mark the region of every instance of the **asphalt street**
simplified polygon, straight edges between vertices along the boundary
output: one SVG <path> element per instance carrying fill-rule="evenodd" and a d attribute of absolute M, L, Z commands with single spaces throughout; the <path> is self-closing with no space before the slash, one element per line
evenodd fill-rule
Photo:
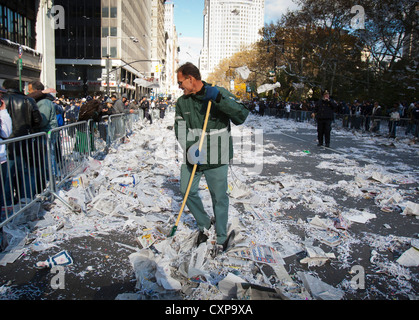
<path fill-rule="evenodd" d="M 94 235 L 62 241 L 54 248 L 24 255 L 11 264 L 0 267 L 0 300 L 114 300 L 119 294 L 135 292 L 136 281 L 131 264 L 127 257 L 139 247 L 135 239 L 135 229 L 125 228 L 100 235 Z M 384 138 L 377 140 L 368 134 L 346 131 L 342 129 L 333 129 L 331 148 L 317 147 L 315 127 L 309 124 L 290 128 L 284 127 L 264 133 L 264 155 L 269 156 L 273 154 L 286 157 L 288 162 L 268 163 L 264 164 L 262 173 L 252 178 L 256 181 L 265 180 L 280 181 L 283 176 L 292 175 L 305 179 L 333 184 L 354 178 L 342 171 L 320 166 L 323 160 L 337 156 L 360 167 L 371 165 L 386 167 L 396 173 L 413 175 L 415 181 L 397 186 L 415 203 L 419 203 L 419 173 L 418 169 L 419 157 L 419 147 L 404 148 L 404 143 Z M 419 295 L 419 267 L 408 267 L 411 275 L 408 279 L 383 271 L 371 262 L 371 242 L 362 241 L 363 237 L 371 237 L 375 235 L 394 243 L 379 253 L 390 261 L 395 261 L 409 246 L 406 241 L 399 241 L 405 238 L 418 238 L 419 220 L 414 216 L 403 216 L 400 211 L 384 212 L 378 207 L 373 197 L 354 198 L 338 189 L 332 194 L 327 194 L 335 199 L 339 207 L 363 210 L 376 214 L 376 218 L 364 224 L 353 224 L 349 231 L 359 241 L 351 243 L 350 247 L 337 249 L 341 255 L 346 253 L 351 256 L 346 260 L 352 265 L 359 264 L 364 268 L 366 277 L 364 289 L 350 290 L 346 287 L 344 300 L 407 300 Z M 298 271 L 312 271 L 331 286 L 342 286 L 342 281 L 348 278 L 349 266 L 333 260 L 320 267 L 309 267 L 298 262 L 306 255 L 302 252 L 284 259 L 287 271 L 294 278 Z M 52 285 L 57 279 L 50 269 L 37 269 L 33 266 L 38 262 L 46 259 L 58 250 L 70 251 L 75 263 L 65 270 L 65 286 L 57 289 Z M 304 221 L 313 216 L 313 211 L 300 203 L 282 212 L 279 218 L 294 234 L 304 237 L 305 230 L 299 226 L 298 221 Z M 179 195 L 178 185 L 170 177 L 165 185 Z M 182 294 L 173 294 L 169 299 L 183 299 Z M 44 204 L 45 210 L 55 210 L 50 205 Z M 241 165 L 231 166 L 233 174 Z M 241 204 L 235 204 L 238 210 L 245 210 Z M 370 139 L 372 143 L 364 143 Z M 328 248 L 330 252 L 336 250 Z"/>

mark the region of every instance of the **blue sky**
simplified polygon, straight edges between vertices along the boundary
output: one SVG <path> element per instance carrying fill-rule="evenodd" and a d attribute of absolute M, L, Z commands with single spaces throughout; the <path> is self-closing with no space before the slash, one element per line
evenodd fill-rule
<path fill-rule="evenodd" d="M 174 18 L 177 31 L 179 35 L 180 49 L 180 64 L 189 61 L 198 64 L 199 53 L 202 47 L 203 27 L 203 11 L 205 0 L 171 0 L 174 5 Z M 288 8 L 293 10 L 298 7 L 293 2 L 293 0 L 265 0 L 265 23 L 279 19 L 282 14 L 286 12 Z"/>

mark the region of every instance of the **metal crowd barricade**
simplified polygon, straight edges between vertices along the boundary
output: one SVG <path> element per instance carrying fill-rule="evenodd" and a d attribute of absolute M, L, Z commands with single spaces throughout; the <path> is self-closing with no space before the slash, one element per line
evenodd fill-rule
<path fill-rule="evenodd" d="M 118 139 L 122 139 L 126 134 L 126 130 L 125 115 L 123 114 L 117 114 L 115 115 L 111 115 L 109 118 L 108 127 L 108 131 L 109 139 L 108 143 L 111 144 L 118 140 Z"/>
<path fill-rule="evenodd" d="M 78 170 L 82 165 L 87 156 L 89 156 L 94 144 L 94 140 L 90 128 L 91 124 L 85 121 L 83 121 L 53 129 L 48 134 L 50 145 L 50 150 L 51 170 L 53 176 L 52 191 L 54 192 Z"/>
<path fill-rule="evenodd" d="M 76 123 L 56 128 L 47 133 L 39 133 L 11 139 L 0 141 L 0 145 L 6 145 L 7 160 L 3 164 L 0 173 L 0 199 L 1 205 L 0 228 L 26 212 L 32 212 L 31 207 L 42 202 L 45 197 L 53 196 L 61 201 L 71 210 L 74 208 L 57 194 L 57 190 L 67 181 L 74 176 L 77 171 L 85 165 L 85 160 L 89 157 L 103 151 L 112 143 L 125 136 L 128 128 L 132 131 L 134 122 L 139 120 L 140 116 L 136 114 L 125 115 L 120 114 L 103 117 L 101 122 L 97 123 L 91 120 Z"/>
<path fill-rule="evenodd" d="M 90 150 L 89 155 L 94 158 L 98 156 L 102 153 L 107 154 L 108 142 L 109 139 L 108 134 L 108 128 L 109 116 L 103 116 L 100 122 L 95 122 L 92 120 L 88 120 L 88 126 L 90 134 L 90 144 L 89 142 Z"/>
<path fill-rule="evenodd" d="M 126 131 L 126 135 L 128 136 L 132 134 L 133 130 L 134 117 L 132 116 L 135 114 L 127 114 L 125 115 Z"/>
<path fill-rule="evenodd" d="M 51 178 L 48 161 L 48 141 L 46 133 L 39 133 L 15 138 L 0 141 L 0 145 L 6 145 L 7 160 L 2 165 L 2 169 L 0 173 L 1 190 L 0 195 L 1 208 L 0 227 L 2 227 L 13 219 L 19 216 L 29 208 L 33 206 L 49 193 L 47 186 Z"/>
<path fill-rule="evenodd" d="M 367 116 L 361 115 L 339 114 L 335 114 L 335 125 L 340 125 L 344 128 L 353 130 L 366 131 L 377 134 L 384 135 L 394 138 L 399 134 L 402 128 L 405 133 L 407 132 L 411 134 L 416 137 L 418 137 L 418 133 L 417 128 L 418 122 L 412 119 L 404 118 L 393 119 L 393 118 L 386 116 Z"/>
<path fill-rule="evenodd" d="M 160 112 L 158 108 L 151 108 L 153 109 L 149 109 L 151 110 L 149 111 L 153 122 L 160 118 Z"/>

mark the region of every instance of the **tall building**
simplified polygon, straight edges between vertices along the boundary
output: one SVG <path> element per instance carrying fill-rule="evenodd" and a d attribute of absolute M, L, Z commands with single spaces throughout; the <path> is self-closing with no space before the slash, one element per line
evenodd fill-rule
<path fill-rule="evenodd" d="M 151 0 L 152 4 L 151 15 L 151 56 L 153 60 L 152 69 L 152 76 L 159 84 L 159 93 L 162 94 L 165 86 L 166 80 L 166 76 L 164 67 L 166 60 L 166 41 L 167 39 L 165 31 L 165 4 L 166 0 Z"/>
<path fill-rule="evenodd" d="M 40 80 L 48 87 L 55 88 L 55 73 L 53 37 L 54 31 L 54 15 L 50 14 L 53 6 L 51 0 L 30 0 L 12 1 L 0 0 L 0 85 L 6 78 L 21 79 L 22 83 L 22 89 L 29 81 L 36 80 Z M 19 61 L 20 56 L 22 60 L 20 71 L 18 67 Z M 45 43 L 48 39 L 48 45 Z"/>
<path fill-rule="evenodd" d="M 178 92 L 177 76 L 175 73 L 178 67 L 179 61 L 179 50 L 178 37 L 175 24 L 174 23 L 174 6 L 173 2 L 167 1 L 165 4 L 165 20 L 164 27 L 166 34 L 166 57 L 165 72 L 166 78 L 165 89 L 167 96 L 176 97 Z"/>
<path fill-rule="evenodd" d="M 203 47 L 201 52 L 199 64 L 203 79 L 205 79 L 208 74 L 212 72 L 215 68 L 222 60 L 231 56 L 245 47 L 257 42 L 260 38 L 258 32 L 264 25 L 264 16 L 265 0 L 205 0 L 204 13 L 204 24 Z"/>
<path fill-rule="evenodd" d="M 55 30 L 57 92 L 72 97 L 81 97 L 101 92 L 128 94 L 129 98 L 137 98 L 142 95 L 148 93 L 149 89 L 141 87 L 133 81 L 137 78 L 142 78 L 151 71 L 151 47 L 150 43 L 151 17 L 151 0 L 121 0 L 56 0 L 55 4 L 63 7 L 65 14 L 65 23 L 64 28 Z"/>
<path fill-rule="evenodd" d="M 403 44 L 403 57 L 408 59 L 412 61 L 417 60 L 419 56 L 419 48 L 418 44 L 419 36 L 417 31 L 418 25 L 418 21 L 412 21 L 412 23 L 410 27 L 408 32 L 406 33 L 406 37 Z M 417 15 L 419 12 L 419 5 L 416 5 L 415 10 Z"/>

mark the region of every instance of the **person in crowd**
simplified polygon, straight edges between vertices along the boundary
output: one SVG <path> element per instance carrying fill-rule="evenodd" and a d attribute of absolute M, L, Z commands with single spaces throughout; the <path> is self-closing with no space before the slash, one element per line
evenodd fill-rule
<path fill-rule="evenodd" d="M 104 115 L 108 115 L 116 114 L 116 112 L 113 107 L 114 103 L 114 101 L 110 98 L 103 102 L 105 103 L 103 104 L 102 113 Z"/>
<path fill-rule="evenodd" d="M 57 99 L 54 102 L 56 114 L 57 120 L 57 124 L 59 128 L 65 124 L 64 118 L 65 110 L 63 104 L 63 102 Z"/>
<path fill-rule="evenodd" d="M 288 101 L 285 105 L 284 109 L 285 113 L 285 118 L 288 120 L 290 117 L 291 109 L 291 105 Z"/>
<path fill-rule="evenodd" d="M 42 92 L 46 89 L 40 81 L 36 80 L 28 83 L 28 96 L 32 98 L 36 101 L 37 105 L 42 117 L 42 122 L 40 128 L 41 131 L 48 133 L 52 129 L 58 127 L 56 112 L 55 106 L 53 102 L 55 99 L 51 94 Z"/>
<path fill-rule="evenodd" d="M 351 123 L 350 128 L 353 129 L 361 129 L 361 125 L 362 119 L 361 117 L 362 113 L 362 105 L 359 100 L 355 100 L 352 106 L 351 107 Z"/>
<path fill-rule="evenodd" d="M 9 163 L 9 172 L 13 173 L 13 177 L 9 178 L 5 185 L 7 205 L 11 205 L 14 200 L 12 196 L 16 195 L 17 199 L 32 198 L 35 194 L 35 157 L 32 151 L 32 146 L 25 143 L 16 142 L 8 145 Z M 9 114 L 12 120 L 12 133 L 8 138 L 13 138 L 20 137 L 39 132 L 42 124 L 42 116 L 34 99 L 30 98 L 20 91 L 20 85 L 18 80 L 10 79 L 6 79 L 2 86 L 8 91 L 3 95 L 3 99 Z M 10 179 L 13 182 L 11 187 L 9 183 Z"/>
<path fill-rule="evenodd" d="M 204 174 L 212 200 L 215 219 L 216 243 L 212 254 L 215 255 L 227 250 L 229 243 L 227 228 L 229 205 L 229 199 L 227 194 L 228 184 L 228 166 L 233 156 L 233 147 L 231 133 L 231 122 L 236 125 L 242 124 L 246 119 L 249 113 L 248 108 L 226 89 L 216 86 L 212 86 L 203 81 L 199 70 L 196 66 L 188 62 L 179 67 L 177 71 L 177 77 L 179 88 L 183 91 L 183 95 L 177 100 L 174 126 L 176 136 L 187 157 L 181 167 L 181 176 L 180 189 L 184 196 L 195 164 L 197 168 L 186 204 L 196 220 L 200 231 L 198 235 L 197 245 L 208 240 L 205 230 L 211 228 L 211 220 L 204 208 L 198 191 L 200 179 Z M 207 134 L 204 149 L 199 150 L 199 144 L 206 114 L 210 101 L 212 102 L 206 130 Z M 193 139 L 188 133 L 195 132 Z"/>
<path fill-rule="evenodd" d="M 144 114 L 144 118 L 147 119 L 152 125 L 152 119 L 150 113 L 150 103 L 147 98 L 146 96 L 143 96 L 140 102 L 140 108 L 143 110 Z"/>
<path fill-rule="evenodd" d="M 395 103 L 390 111 L 389 116 L 390 117 L 388 125 L 389 131 L 389 138 L 396 138 L 397 126 L 400 120 L 400 112 L 399 105 L 396 103 Z"/>
<path fill-rule="evenodd" d="M 382 109 L 378 101 L 375 101 L 374 104 L 371 114 L 373 123 L 371 128 L 371 132 L 379 132 L 380 128 L 382 113 Z"/>
<path fill-rule="evenodd" d="M 255 114 L 259 115 L 260 113 L 260 102 L 257 100 L 255 100 L 254 103 L 254 108 Z"/>
<path fill-rule="evenodd" d="M 51 94 L 42 92 L 46 89 L 40 81 L 36 80 L 30 82 L 28 85 L 28 96 L 35 100 L 42 117 L 42 122 L 40 127 L 40 131 L 47 133 L 51 130 L 58 127 L 56 109 L 53 102 L 55 99 Z M 45 138 L 42 144 L 37 144 L 40 153 L 35 155 L 35 160 L 38 178 L 36 179 L 37 185 L 37 193 L 41 193 L 45 189 L 47 180 L 47 164 L 48 162 L 46 149 L 47 147 Z M 55 145 L 56 136 L 52 136 L 53 141 L 51 142 Z"/>
<path fill-rule="evenodd" d="M 262 99 L 259 103 L 259 114 L 262 116 L 264 116 L 265 112 L 265 107 L 266 109 L 265 103 Z"/>
<path fill-rule="evenodd" d="M 135 109 L 129 108 L 129 102 L 127 94 L 123 94 L 119 100 L 116 100 L 113 106 L 116 115 L 117 114 L 124 114 L 133 113 Z"/>
<path fill-rule="evenodd" d="M 371 101 L 366 101 L 362 110 L 362 114 L 364 117 L 364 127 L 366 132 L 369 132 L 370 130 L 371 119 L 373 106 L 370 102 Z"/>
<path fill-rule="evenodd" d="M 330 147 L 331 131 L 331 125 L 334 118 L 334 113 L 336 112 L 337 106 L 335 102 L 330 99 L 330 95 L 328 91 L 324 90 L 322 94 L 322 98 L 316 104 L 314 112 L 311 116 L 316 119 L 317 123 L 318 142 L 318 146 L 323 146 L 324 142 L 326 147 Z"/>
<path fill-rule="evenodd" d="M 64 116 L 66 125 L 71 125 L 77 123 L 80 110 L 81 102 L 76 99 L 72 101 L 66 106 Z M 76 132 L 76 128 L 75 126 L 71 126 L 68 130 L 69 136 L 73 138 Z"/>
<path fill-rule="evenodd" d="M 415 108 L 415 103 L 412 102 L 406 110 L 407 125 L 406 126 L 405 135 L 407 135 L 410 133 L 414 133 L 415 129 L 415 121 L 413 112 Z"/>
<path fill-rule="evenodd" d="M 301 122 L 307 121 L 306 120 L 307 113 L 309 110 L 309 105 L 307 101 L 308 100 L 303 100 L 303 101 L 300 106 L 301 112 L 301 120 L 300 118 Z"/>
<path fill-rule="evenodd" d="M 166 100 L 161 100 L 159 104 L 160 115 L 160 119 L 163 119 L 164 118 L 167 107 L 168 107 L 167 102 Z"/>
<path fill-rule="evenodd" d="M 412 111 L 413 118 L 415 122 L 415 129 L 414 136 L 417 138 L 419 138 L 419 102 L 415 102 L 415 106 L 413 110 Z"/>
<path fill-rule="evenodd" d="M 138 112 L 139 106 L 136 100 L 132 99 L 130 103 L 129 102 L 128 108 L 130 112 L 131 113 L 135 113 L 137 110 Z"/>
<path fill-rule="evenodd" d="M 123 94 L 119 100 L 116 100 L 113 106 L 114 109 L 116 114 L 120 114 L 125 113 L 125 103 L 127 100 L 127 95 L 125 94 Z"/>
<path fill-rule="evenodd" d="M 350 109 L 348 105 L 345 101 L 342 101 L 341 104 L 342 123 L 342 125 L 344 128 L 348 128 L 349 125 Z"/>
<path fill-rule="evenodd" d="M 115 101 L 110 98 L 108 98 L 103 102 L 102 111 L 102 116 L 110 116 L 116 113 L 113 107 Z M 108 136 L 109 125 L 108 121 L 101 121 L 99 124 L 99 132 L 101 139 L 107 142 Z"/>
<path fill-rule="evenodd" d="M 0 188 L 0 208 L 2 209 L 0 221 L 7 218 L 4 208 L 5 201 L 6 195 L 6 191 L 3 187 L 8 179 L 7 160 L 7 152 L 5 144 L 1 144 L 0 147 L 1 179 Z M 7 92 L 4 88 L 0 87 L 0 141 L 9 138 L 12 132 L 12 120 L 9 114 L 2 96 Z"/>

